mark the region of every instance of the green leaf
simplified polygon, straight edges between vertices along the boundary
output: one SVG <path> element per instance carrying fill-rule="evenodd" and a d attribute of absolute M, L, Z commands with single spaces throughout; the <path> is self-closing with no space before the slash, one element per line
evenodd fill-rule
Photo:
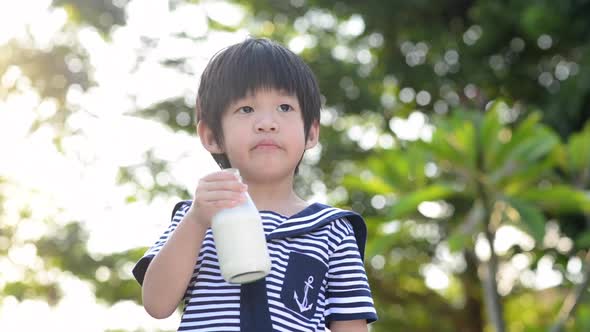
<path fill-rule="evenodd" d="M 585 170 L 590 170 L 590 122 L 586 127 L 583 132 L 572 134 L 566 146 L 567 154 L 567 164 L 565 168 L 572 175 L 577 173 L 581 173 Z"/>
<path fill-rule="evenodd" d="M 572 187 L 564 185 L 556 185 L 544 188 L 531 188 L 519 194 L 519 197 L 523 200 L 538 206 L 544 210 L 553 212 L 554 213 L 590 213 L 590 196 L 582 191 L 576 189 Z"/>
<path fill-rule="evenodd" d="M 390 194 L 396 192 L 395 188 L 394 188 L 383 180 L 382 178 L 374 176 L 366 180 L 361 178 L 357 175 L 349 175 L 344 177 L 343 184 L 349 189 L 356 189 L 364 191 L 368 193 L 375 194 Z"/>
<path fill-rule="evenodd" d="M 502 128 L 498 113 L 498 108 L 505 102 L 497 100 L 498 101 L 494 101 L 489 111 L 485 113 L 483 120 L 482 131 L 482 135 L 483 143 L 487 145 L 491 145 L 498 142 L 497 137 Z"/>
<path fill-rule="evenodd" d="M 481 227 L 483 224 L 484 212 L 483 205 L 480 200 L 475 200 L 468 212 L 465 216 L 463 221 L 456 227 L 452 231 L 447 241 L 451 251 L 458 251 L 473 245 L 474 235 L 481 231 Z"/>
<path fill-rule="evenodd" d="M 504 192 L 514 196 L 519 193 L 527 190 L 543 180 L 548 180 L 552 174 L 554 164 L 554 160 L 550 159 L 545 159 L 544 161 L 536 163 L 529 163 L 517 165 L 510 171 L 510 177 L 505 177 L 498 182 L 498 187 L 504 188 Z"/>
<path fill-rule="evenodd" d="M 383 255 L 384 253 L 388 253 L 397 241 L 396 240 L 396 234 L 384 234 L 377 236 L 373 237 L 367 244 L 365 251 L 365 260 L 369 259 L 374 256 L 379 254 Z"/>
<path fill-rule="evenodd" d="M 476 144 L 477 140 L 473 123 L 470 122 L 466 123 L 455 132 L 455 139 L 456 137 L 454 148 L 458 149 L 462 152 L 464 157 L 462 162 L 468 169 L 475 170 L 476 166 L 477 150 Z"/>
<path fill-rule="evenodd" d="M 473 121 L 474 116 L 458 110 L 452 114 L 450 118 L 444 117 L 439 118 L 433 137 L 430 143 L 425 145 L 428 150 L 434 153 L 435 156 L 442 161 L 449 161 L 456 165 L 461 165 L 469 168 L 473 168 L 475 163 L 475 149 L 476 139 Z"/>
<path fill-rule="evenodd" d="M 405 153 L 405 158 L 408 170 L 408 173 L 400 173 L 401 177 L 406 179 L 407 184 L 404 189 L 407 191 L 413 190 L 417 187 L 422 187 L 428 183 L 428 179 L 425 173 L 425 166 L 427 162 L 427 153 L 423 150 L 422 146 L 417 145 L 413 145 L 404 151 Z"/>
<path fill-rule="evenodd" d="M 490 174 L 490 179 L 495 183 L 502 181 L 506 182 L 506 178 L 512 178 L 520 176 L 519 173 L 536 164 L 543 163 L 547 160 L 553 161 L 552 151 L 559 147 L 559 140 L 554 133 L 544 129 L 540 130 L 527 136 L 521 135 L 505 146 L 498 159 L 502 161 L 502 166 L 498 168 Z"/>
<path fill-rule="evenodd" d="M 510 156 L 514 156 L 514 150 L 528 140 L 538 135 L 536 130 L 541 116 L 537 113 L 532 113 L 520 123 L 512 133 L 509 141 L 501 146 L 498 152 L 496 160 L 493 161 L 494 169 L 506 163 Z"/>
<path fill-rule="evenodd" d="M 390 151 L 385 151 L 377 156 L 367 160 L 367 164 L 370 170 L 377 176 L 382 178 L 386 182 L 393 187 L 402 188 L 407 188 L 409 180 L 408 176 L 410 169 L 407 159 L 402 155 L 401 151 L 395 150 L 388 150 Z"/>
<path fill-rule="evenodd" d="M 471 244 L 470 238 L 468 235 L 460 233 L 453 233 L 448 237 L 447 241 L 449 249 L 452 253 L 454 253 L 462 250 L 467 247 Z"/>
<path fill-rule="evenodd" d="M 559 142 L 558 138 L 552 132 L 541 130 L 527 136 L 523 136 L 522 139 L 519 139 L 516 144 L 511 144 L 511 150 L 507 152 L 506 160 L 522 160 L 526 162 L 532 162 L 549 153 Z"/>
<path fill-rule="evenodd" d="M 546 221 L 544 216 L 538 208 L 533 205 L 513 197 L 509 197 L 505 200 L 520 214 L 520 220 L 525 227 L 526 231 L 533 236 L 537 243 L 542 243 L 545 233 L 545 223 Z"/>
<path fill-rule="evenodd" d="M 579 248 L 590 248 L 590 231 L 588 231 L 583 233 L 575 239 L 576 246 Z"/>
<path fill-rule="evenodd" d="M 503 126 L 500 122 L 497 109 L 504 101 L 495 101 L 488 112 L 484 115 L 481 131 L 481 143 L 484 150 L 485 166 L 487 170 L 491 165 L 491 161 L 495 159 L 501 144 L 500 140 L 498 138 Z"/>
<path fill-rule="evenodd" d="M 455 189 L 449 185 L 439 184 L 435 184 L 413 192 L 399 199 L 392 207 L 390 211 L 389 217 L 394 219 L 406 217 L 416 212 L 418 205 L 423 202 L 426 201 L 442 200 L 447 198 L 456 193 Z"/>

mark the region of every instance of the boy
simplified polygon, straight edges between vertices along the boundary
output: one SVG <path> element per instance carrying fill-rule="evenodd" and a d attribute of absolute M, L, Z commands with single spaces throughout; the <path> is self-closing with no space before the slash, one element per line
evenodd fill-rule
<path fill-rule="evenodd" d="M 172 314 L 183 298 L 185 304 L 179 331 L 324 331 L 327 326 L 334 332 L 367 331 L 367 323 L 377 319 L 362 261 L 366 234 L 364 220 L 355 213 L 316 203 L 309 205 L 293 191 L 293 179 L 305 150 L 315 146 L 319 139 L 320 94 L 315 78 L 309 67 L 296 55 L 284 47 L 266 39 L 247 39 L 220 52 L 208 64 L 202 75 L 197 98 L 197 132 L 204 147 L 210 152 L 221 167 L 239 169 L 244 185 L 230 172 L 214 172 L 201 179 L 195 191 L 194 200 L 181 202 L 175 206 L 171 226 L 135 266 L 133 274 L 142 285 L 143 306 L 155 318 L 164 318 Z M 272 263 L 271 273 L 265 278 L 248 284 L 238 285 L 226 283 L 221 277 L 210 225 L 212 216 L 222 209 L 235 206 L 243 202 L 246 189 L 260 211 Z"/>

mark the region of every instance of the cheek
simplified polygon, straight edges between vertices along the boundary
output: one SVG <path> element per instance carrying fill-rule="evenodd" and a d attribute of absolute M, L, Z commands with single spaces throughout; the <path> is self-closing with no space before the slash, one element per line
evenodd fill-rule
<path fill-rule="evenodd" d="M 228 120 L 224 122 L 223 121 L 222 126 L 224 142 L 235 142 L 236 140 L 236 136 L 239 137 L 243 135 L 242 133 L 246 130 L 246 126 L 248 126 L 244 123 L 238 123 L 235 121 L 230 121 Z"/>
<path fill-rule="evenodd" d="M 289 139 L 292 144 L 299 149 L 305 149 L 306 141 L 305 134 L 303 130 L 299 130 L 295 130 L 290 132 Z"/>

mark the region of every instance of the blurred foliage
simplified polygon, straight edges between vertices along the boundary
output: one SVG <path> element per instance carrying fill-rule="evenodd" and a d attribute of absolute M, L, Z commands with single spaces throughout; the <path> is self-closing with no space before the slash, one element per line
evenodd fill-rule
<path fill-rule="evenodd" d="M 79 25 L 88 25 L 92 26 L 100 31 L 108 38 L 109 34 L 114 26 L 121 26 L 125 24 L 126 20 L 125 11 L 125 7 L 129 0 L 104 1 L 82 0 L 53 0 L 52 6 L 64 8 L 68 14 L 68 18 L 72 24 Z"/>
<path fill-rule="evenodd" d="M 389 300 L 396 291 L 404 292 L 405 285 L 398 280 L 431 262 L 438 262 L 451 273 L 451 285 L 456 277 L 457 289 L 449 288 L 442 298 L 452 313 L 441 317 L 422 330 L 455 330 L 459 327 L 454 321 L 461 320 L 465 326 L 458 330 L 477 330 L 476 326 L 484 325 L 481 314 L 473 315 L 466 311 L 484 307 L 478 285 L 482 276 L 477 272 L 487 261 L 474 260 L 477 236 L 490 231 L 493 239 L 502 226 L 507 225 L 518 228 L 533 239 L 535 244 L 529 248 L 517 243 L 499 258 L 499 266 L 508 266 L 515 255 L 526 254 L 531 260 L 530 269 L 535 270 L 540 259 L 547 254 L 566 265 L 571 256 L 581 255 L 575 248 L 564 250 L 545 244 L 547 217 L 568 224 L 568 214 L 590 215 L 590 196 L 558 175 L 560 161 L 587 153 L 587 146 L 577 150 L 577 135 L 563 145 L 554 131 L 538 123 L 539 117 L 534 113 L 519 123 L 501 124 L 499 114 L 502 103 L 498 101 L 485 114 L 456 110 L 449 115 L 435 118 L 436 129 L 431 140 L 410 142 L 402 149 L 384 150 L 357 164 L 358 170 L 343 178 L 345 186 L 352 191 L 359 191 L 367 194 L 365 205 L 374 207 L 366 216 L 373 216 L 369 221 L 370 231 L 367 257 L 380 257 L 369 268 L 375 298 L 382 300 L 380 310 L 401 310 L 399 302 Z M 519 280 L 512 280 L 504 297 L 508 304 L 506 314 L 510 318 L 512 302 L 520 303 L 520 296 L 536 296 L 534 288 Z M 446 248 L 453 254 L 457 254 L 467 266 L 453 271 L 452 264 L 444 260 L 440 252 Z M 534 321 L 540 328 L 552 322 L 551 307 L 535 307 L 534 315 L 550 319 Z M 571 234 L 563 234 L 577 242 L 588 234 L 586 227 Z M 432 299 L 440 298 L 439 294 L 427 288 L 421 280 L 421 292 L 431 293 L 425 297 Z M 590 162 L 584 162 L 573 173 L 584 173 L 590 170 Z M 441 329 L 440 320 L 448 321 L 449 329 Z M 399 261 L 408 259 L 410 267 L 401 265 Z M 374 324 L 386 331 L 390 324 L 385 325 Z M 556 295 L 550 304 L 560 304 Z M 508 320 L 508 326 L 521 324 Z M 408 325 L 408 329 L 416 329 L 416 325 Z M 387 287 L 385 299 L 380 298 Z M 400 318 L 408 316 L 403 312 Z"/>
<path fill-rule="evenodd" d="M 117 176 L 117 183 L 122 185 L 130 183 L 134 185 L 134 189 L 133 193 L 126 197 L 126 203 L 133 203 L 142 200 L 150 202 L 155 198 L 162 195 L 166 195 L 176 197 L 190 197 L 191 193 L 184 189 L 170 184 L 166 176 L 172 172 L 169 169 L 169 165 L 166 161 L 158 159 L 154 154 L 153 150 L 148 150 L 141 164 L 120 167 Z M 150 176 L 157 180 L 147 187 L 141 184 L 138 174 L 143 171 L 145 174 L 146 170 Z M 162 176 L 167 180 L 161 181 L 157 181 L 158 176 Z"/>
<path fill-rule="evenodd" d="M 64 225 L 58 225 L 50 219 L 44 221 L 47 232 L 39 239 L 22 239 L 16 235 L 19 226 L 31 222 L 30 207 L 26 207 L 21 210 L 19 221 L 14 225 L 9 222 L 3 224 L 0 233 L 0 257 L 8 257 L 11 249 L 35 248 L 38 258 L 35 263 L 28 266 L 17 265 L 17 270 L 23 276 L 21 280 L 3 280 L 3 286 L 0 298 L 6 296 L 13 296 L 20 301 L 27 299 L 43 299 L 54 306 L 64 294 L 60 283 L 65 276 L 60 273 L 78 278 L 92 285 L 97 299 L 108 304 L 123 300 L 141 301 L 140 294 L 137 290 L 137 284 L 131 274 L 130 270 L 134 262 L 142 256 L 146 248 L 139 248 L 107 255 L 102 255 L 89 252 L 86 245 L 88 234 L 79 222 L 69 222 Z M 1 181 L 0 188 L 4 189 L 8 182 Z M 5 198 L 0 196 L 0 207 L 4 204 Z M 5 242 L 9 242 L 10 246 L 4 246 Z"/>
<path fill-rule="evenodd" d="M 583 273 L 570 273 L 569 264 L 580 261 L 585 272 L 590 241 L 590 50 L 590 0 L 424 1 L 356 1 L 296 0 L 284 1 L 234 0 L 248 13 L 240 26 L 230 26 L 208 17 L 209 31 L 247 29 L 254 35 L 274 38 L 298 52 L 315 71 L 325 98 L 321 135 L 321 157 L 304 160 L 296 186 L 301 195 L 325 194 L 331 204 L 353 209 L 366 217 L 369 234 L 366 265 L 380 319 L 371 331 L 491 331 L 493 323 L 486 314 L 483 285 L 491 279 L 481 272 L 491 264 L 477 255 L 477 239 L 493 236 L 507 226 L 516 228 L 535 245 L 514 244 L 496 256 L 496 279 L 507 331 L 546 331 L 554 322 L 565 296 L 583 285 Z M 76 34 L 83 27 L 92 27 L 108 42 L 115 27 L 126 25 L 125 1 L 53 0 L 52 8 L 63 7 L 68 15 L 68 22 L 51 45 L 38 45 L 30 36 L 0 45 L 0 76 L 17 70 L 23 78 L 13 83 L 2 82 L 1 100 L 32 87 L 40 101 L 52 100 L 59 109 L 51 117 L 38 120 L 29 130 L 34 133 L 41 125 L 53 125 L 62 137 L 74 134 L 66 124 L 70 115 L 85 111 L 68 101 L 68 94 L 86 91 L 95 85 L 92 65 Z M 24 268 L 23 280 L 0 283 L 0 297 L 43 298 L 53 305 L 60 300 L 62 291 L 55 273 L 74 276 L 91 284 L 99 301 L 110 303 L 128 299 L 140 302 L 140 290 L 128 272 L 145 247 L 104 256 L 89 252 L 86 244 L 87 232 L 78 220 L 60 225 L 47 216 L 47 232 L 35 241 L 23 243 L 14 240 L 19 224 L 0 223 L 0 257 L 9 257 L 11 248 L 33 245 L 42 263 Z M 135 115 L 165 123 L 173 130 L 194 133 L 193 121 L 180 121 L 188 115 L 193 120 L 192 105 L 185 97 L 173 98 L 137 111 Z M 118 182 L 138 184 L 137 173 L 147 167 L 154 178 L 171 170 L 151 152 L 145 155 L 145 164 L 120 167 Z M 572 317 L 565 322 L 566 331 L 590 330 L 590 305 L 586 289 L 582 289 L 582 296 Z M 538 291 L 530 280 L 547 258 L 555 264 L 551 267 L 563 277 L 558 286 Z M 130 202 L 174 195 L 190 198 L 188 193 L 170 184 L 146 188 L 137 185 L 137 194 L 126 199 Z M 441 269 L 448 279 L 448 287 L 437 289 L 427 283 L 428 270 Z M 186 74 L 189 59 L 174 57 L 161 63 Z M 157 41 L 143 38 L 140 53 L 157 47 Z M 30 220 L 32 207 L 24 207 L 19 222 Z M 422 127 L 419 136 L 410 137 L 403 129 Z M 5 214 L 4 188 L 0 190 L 0 217 Z M 198 43 L 203 39 L 180 33 L 177 37 Z M 169 2 L 172 9 L 188 2 L 177 0 Z M 10 179 L 0 178 L 0 188 L 10 185 Z"/>
<path fill-rule="evenodd" d="M 545 113 L 544 119 L 563 136 L 580 129 L 589 117 L 590 94 L 588 64 L 590 60 L 590 23 L 586 18 L 590 8 L 590 1 L 523 1 L 515 0 L 502 2 L 478 1 L 365 1 L 339 1 L 309 0 L 290 2 L 305 5 L 297 7 L 281 1 L 237 1 L 250 8 L 259 24 L 251 27 L 256 33 L 287 42 L 302 37 L 307 48 L 301 53 L 314 68 L 319 77 L 329 105 L 341 107 L 347 114 L 370 110 L 383 115 L 386 120 L 394 114 L 403 114 L 417 108 L 429 111 L 438 99 L 452 106 L 464 105 L 482 108 L 491 100 L 503 98 L 524 104 L 527 108 L 538 108 Z M 398 103 L 389 108 L 382 96 L 396 91 L 387 91 L 388 74 L 396 82 L 397 87 L 429 92 L 432 103 L 417 104 L 415 100 L 409 103 Z"/>
<path fill-rule="evenodd" d="M 585 159 L 589 152 L 587 135 L 579 133 L 590 120 L 590 40 L 589 1 L 509 1 L 503 2 L 475 1 L 415 2 L 393 1 L 308 1 L 237 1 L 248 8 L 255 20 L 248 27 L 255 34 L 279 40 L 299 51 L 317 74 L 331 120 L 325 121 L 322 131 L 322 157 L 317 165 L 321 171 L 304 173 L 318 178 L 334 191 L 328 195 L 332 202 L 351 207 L 369 218 L 370 233 L 367 256 L 377 260 L 368 266 L 381 319 L 373 328 L 378 331 L 388 331 L 394 326 L 409 330 L 481 331 L 490 321 L 484 317 L 481 278 L 476 272 L 482 263 L 473 259 L 476 235 L 485 233 L 487 223 L 502 221 L 491 229 L 492 237 L 502 223 L 516 227 L 535 238 L 535 247 L 527 251 L 515 245 L 498 263 L 502 267 L 513 255 L 524 252 L 532 258 L 530 269 L 534 271 L 539 260 L 547 255 L 554 257 L 562 273 L 572 257 L 584 257 L 590 204 L 588 200 L 590 163 Z M 436 315 L 436 319 L 425 319 L 419 314 L 437 312 L 437 294 L 424 285 L 422 268 L 440 259 L 436 252 L 445 247 L 462 254 L 467 265 L 464 271 L 450 271 L 450 285 L 443 307 L 455 309 L 456 313 Z M 535 306 L 534 324 L 521 324 L 511 315 L 512 305 L 503 309 L 509 331 L 541 329 L 550 325 L 562 298 L 555 297 L 552 307 Z M 434 127 L 432 139 L 426 142 L 398 136 L 405 119 L 419 118 L 422 111 L 425 125 Z M 577 247 L 565 252 L 546 247 L 544 240 L 548 220 L 557 224 L 561 234 L 574 240 Z M 538 301 L 535 290 L 515 284 L 503 297 L 509 303 L 520 303 L 519 294 L 530 294 Z M 447 212 L 443 217 L 432 220 L 417 212 L 421 206 L 433 205 Z M 407 288 L 416 291 L 410 299 L 392 295 Z M 300 185 L 313 189 L 313 180 Z M 423 311 L 414 312 L 413 300 Z M 580 328 L 570 320 L 569 329 Z M 564 278 L 563 286 L 574 284 Z"/>

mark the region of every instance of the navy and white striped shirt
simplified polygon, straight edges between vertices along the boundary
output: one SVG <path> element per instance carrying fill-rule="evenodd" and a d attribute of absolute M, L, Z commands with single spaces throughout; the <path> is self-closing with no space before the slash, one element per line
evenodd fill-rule
<path fill-rule="evenodd" d="M 316 203 L 290 218 L 270 211 L 260 211 L 263 223 L 272 264 L 271 272 L 265 279 L 266 293 L 273 331 L 305 331 L 324 332 L 331 321 L 365 319 L 369 322 L 374 322 L 377 318 L 363 263 L 363 256 L 366 234 L 366 226 L 359 214 Z M 185 304 L 179 331 L 240 331 L 240 285 L 230 284 L 223 280 L 219 267 L 212 233 L 210 228 L 206 233 L 195 267 L 193 275 L 185 295 Z M 141 284 L 150 261 L 160 250 L 190 207 L 191 201 L 182 201 L 175 207 L 171 224 L 160 238 L 137 263 L 133 271 L 135 277 Z"/>

